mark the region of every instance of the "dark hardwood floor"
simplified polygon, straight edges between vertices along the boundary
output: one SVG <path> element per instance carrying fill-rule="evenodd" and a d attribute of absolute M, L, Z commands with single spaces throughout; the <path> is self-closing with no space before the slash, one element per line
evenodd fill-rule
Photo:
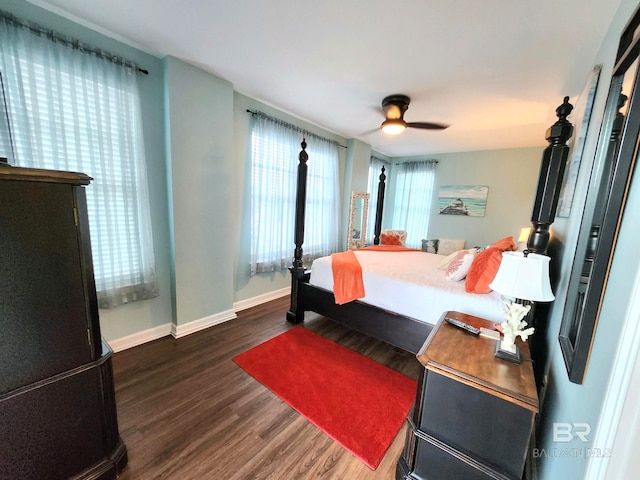
<path fill-rule="evenodd" d="M 181 480 L 326 479 L 394 479 L 396 463 L 403 449 L 406 424 L 401 430 L 377 469 L 372 471 L 232 362 L 232 357 L 290 328 L 284 317 L 290 300 L 286 297 L 240 312 L 236 319 L 179 339 L 167 337 L 115 354 L 113 360 L 117 407 L 120 432 L 128 450 L 129 462 L 119 479 L 126 480 L 177 479 Z M 417 380 L 421 367 L 414 356 L 366 336 L 359 334 L 315 314 L 308 314 L 304 326 Z"/>

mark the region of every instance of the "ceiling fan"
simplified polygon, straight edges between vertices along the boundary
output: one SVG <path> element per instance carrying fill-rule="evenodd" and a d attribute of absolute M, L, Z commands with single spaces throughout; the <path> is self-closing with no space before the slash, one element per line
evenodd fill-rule
<path fill-rule="evenodd" d="M 396 135 L 403 132 L 407 128 L 413 128 L 433 130 L 442 130 L 448 128 L 450 125 L 428 122 L 406 122 L 403 117 L 410 103 L 410 98 L 402 94 L 393 94 L 384 98 L 382 102 L 382 106 L 385 116 L 385 120 L 380 127 L 383 132 L 390 135 Z"/>

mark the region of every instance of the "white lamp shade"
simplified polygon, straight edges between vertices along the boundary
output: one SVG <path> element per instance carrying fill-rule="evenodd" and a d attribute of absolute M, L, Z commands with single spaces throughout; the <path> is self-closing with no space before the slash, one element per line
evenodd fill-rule
<path fill-rule="evenodd" d="M 532 253 L 525 256 L 523 252 L 502 252 L 502 260 L 498 271 L 493 281 L 488 287 L 506 297 L 541 302 L 548 302 L 556 299 L 551 289 L 549 277 L 549 265 L 550 257 L 543 255 Z"/>

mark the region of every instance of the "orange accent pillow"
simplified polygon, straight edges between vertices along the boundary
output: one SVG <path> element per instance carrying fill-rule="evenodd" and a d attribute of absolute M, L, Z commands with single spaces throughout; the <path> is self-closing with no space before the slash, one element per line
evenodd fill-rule
<path fill-rule="evenodd" d="M 499 268 L 502 258 L 502 251 L 512 251 L 517 249 L 512 236 L 496 241 L 483 251 L 477 254 L 466 277 L 465 288 L 465 292 L 483 294 L 491 292 L 489 285 L 495 277 Z"/>
<path fill-rule="evenodd" d="M 495 277 L 500 265 L 502 257 L 502 251 L 495 247 L 489 247 L 476 256 L 467 275 L 465 285 L 465 291 L 471 293 L 477 293 L 482 294 L 491 292 L 489 285 Z"/>
<path fill-rule="evenodd" d="M 384 245 L 393 245 L 402 246 L 402 242 L 400 236 L 398 235 L 394 235 L 382 233 L 381 236 L 381 244 Z"/>
<path fill-rule="evenodd" d="M 508 236 L 495 242 L 490 245 L 490 247 L 495 247 L 503 251 L 513 251 L 517 250 L 517 246 L 514 241 L 513 236 Z"/>

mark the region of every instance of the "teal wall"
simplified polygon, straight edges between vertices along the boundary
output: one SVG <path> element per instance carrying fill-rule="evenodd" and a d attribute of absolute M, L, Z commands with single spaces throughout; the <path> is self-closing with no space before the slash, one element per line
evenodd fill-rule
<path fill-rule="evenodd" d="M 588 136 L 586 140 L 572 209 L 569 217 L 557 219 L 553 226 L 555 248 L 560 254 L 553 259 L 559 275 L 555 289 L 556 299 L 550 306 L 546 342 L 549 348 L 548 383 L 542 405 L 543 412 L 538 433 L 538 447 L 548 453 L 539 457 L 538 468 L 541 479 L 574 478 L 587 478 L 591 462 L 599 462 L 607 459 L 588 457 L 584 448 L 605 449 L 608 445 L 592 443 L 600 429 L 608 429 L 611 425 L 600 423 L 603 406 L 608 390 L 619 385 L 610 385 L 616 356 L 626 359 L 627 352 L 619 351 L 620 335 L 623 328 L 637 329 L 637 318 L 629 319 L 626 313 L 630 305 L 630 293 L 638 287 L 637 278 L 640 268 L 640 258 L 637 254 L 637 240 L 640 233 L 640 187 L 637 171 L 631 184 L 606 291 L 583 385 L 570 383 L 557 338 L 563 313 L 569 276 L 584 204 L 588 179 L 596 154 L 596 146 L 620 35 L 638 3 L 634 0 L 623 0 L 608 34 L 593 64 L 603 64 Z M 586 444 L 576 439 L 568 443 L 553 442 L 553 426 L 555 422 L 586 422 L 593 428 Z M 575 456 L 557 454 L 565 449 L 577 449 L 583 453 Z M 629 357 L 631 364 L 636 359 Z"/>
<path fill-rule="evenodd" d="M 362 192 L 366 193 L 368 189 L 368 173 L 370 161 L 372 153 L 371 146 L 363 142 L 356 139 L 349 139 L 347 143 L 347 157 L 345 171 L 344 186 L 342 198 L 342 217 L 341 230 L 343 233 L 341 236 L 341 245 L 343 249 L 347 248 L 348 227 L 350 211 L 351 197 L 352 192 Z M 368 223 L 371 229 L 376 219 L 368 219 Z"/>
<path fill-rule="evenodd" d="M 396 162 L 424 160 L 437 160 L 435 183 L 428 231 L 423 238 L 436 238 L 465 239 L 467 247 L 486 245 L 511 234 L 517 242 L 520 229 L 531 225 L 531 210 L 536 189 L 543 146 L 515 149 L 439 154 L 422 157 L 396 158 Z M 470 217 L 439 215 L 437 202 L 439 187 L 446 185 L 484 185 L 489 186 L 485 215 L 481 217 Z M 392 184 L 387 198 L 392 199 L 395 192 Z M 398 169 L 394 169 L 390 177 L 395 178 Z M 545 144 L 542 131 L 541 143 Z"/>
<path fill-rule="evenodd" d="M 166 59 L 168 101 L 167 108 L 167 120 L 169 132 L 168 157 L 172 198 L 172 228 L 174 255 L 172 264 L 175 280 L 174 298 L 176 315 L 173 322 L 178 325 L 198 320 L 230 310 L 233 306 L 233 261 L 236 244 L 234 230 L 230 228 L 233 214 L 238 210 L 232 190 L 236 171 L 233 159 L 233 110 L 234 96 L 232 84 L 172 57 Z"/>

